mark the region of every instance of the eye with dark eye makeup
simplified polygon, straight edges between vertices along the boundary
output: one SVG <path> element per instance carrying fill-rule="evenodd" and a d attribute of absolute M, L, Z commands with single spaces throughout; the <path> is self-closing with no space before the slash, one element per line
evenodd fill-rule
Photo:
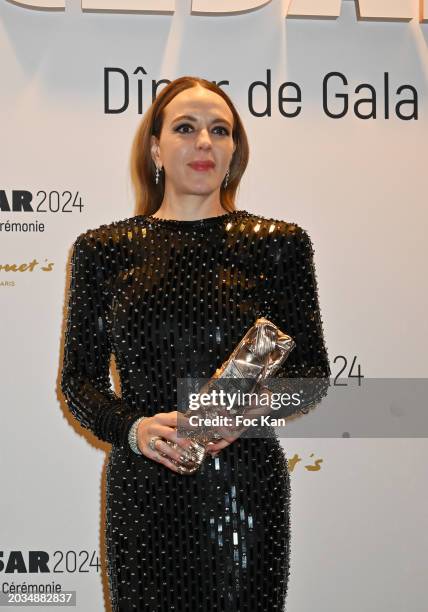
<path fill-rule="evenodd" d="M 174 127 L 174 131 L 184 134 L 185 133 L 189 133 L 186 129 L 183 133 L 182 128 L 189 128 L 193 129 L 193 126 L 187 123 L 183 123 L 185 124 L 181 124 L 175 128 Z M 215 126 L 215 127 L 211 129 L 216 130 L 220 130 L 220 135 L 228 136 L 229 135 L 229 131 L 226 127 L 222 126 Z"/>

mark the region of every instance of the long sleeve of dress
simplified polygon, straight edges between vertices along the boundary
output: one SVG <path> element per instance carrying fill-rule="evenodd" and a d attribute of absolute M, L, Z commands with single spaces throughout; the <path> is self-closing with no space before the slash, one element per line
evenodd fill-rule
<path fill-rule="evenodd" d="M 105 308 L 107 293 L 104 285 L 101 263 L 96 243 L 86 234 L 82 234 L 76 240 L 73 246 L 71 265 L 71 278 L 65 338 L 64 356 L 61 380 L 61 388 L 71 412 L 82 426 L 90 430 L 101 440 L 114 444 L 126 445 L 129 430 L 136 417 L 135 411 L 126 405 L 124 401 L 115 394 L 111 387 L 109 372 L 111 349 Z"/>
<path fill-rule="evenodd" d="M 281 409 L 281 417 L 296 412 L 306 413 L 326 395 L 329 385 L 330 368 L 327 351 L 325 345 L 318 296 L 318 291 L 314 263 L 314 253 L 311 240 L 307 232 L 297 225 L 292 225 L 292 230 L 280 238 L 280 248 L 276 249 L 270 273 L 271 285 L 268 307 L 272 321 L 284 332 L 290 335 L 296 343 L 288 358 L 274 376 L 279 379 L 309 379 L 305 381 L 293 381 L 290 386 L 293 392 L 302 390 L 302 402 L 299 407 Z M 288 382 L 284 381 L 282 389 L 285 393 Z"/>

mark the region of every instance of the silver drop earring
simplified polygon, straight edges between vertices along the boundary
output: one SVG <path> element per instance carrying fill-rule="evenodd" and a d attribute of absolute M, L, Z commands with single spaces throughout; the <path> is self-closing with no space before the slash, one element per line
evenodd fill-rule
<path fill-rule="evenodd" d="M 229 176 L 230 170 L 228 169 L 225 176 L 224 183 L 224 188 L 226 188 L 228 183 Z"/>
<path fill-rule="evenodd" d="M 156 166 L 155 183 L 158 184 L 159 182 L 159 168 L 156 164 Z"/>

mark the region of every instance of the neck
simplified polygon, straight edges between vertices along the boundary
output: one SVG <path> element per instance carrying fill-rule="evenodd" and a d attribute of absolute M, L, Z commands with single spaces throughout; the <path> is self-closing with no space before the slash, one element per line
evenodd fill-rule
<path fill-rule="evenodd" d="M 219 190 L 218 192 L 209 195 L 189 194 L 185 194 L 179 197 L 172 197 L 166 192 L 160 206 L 154 215 L 156 218 L 186 220 L 194 220 L 221 215 L 228 212 L 221 204 L 219 194 Z"/>

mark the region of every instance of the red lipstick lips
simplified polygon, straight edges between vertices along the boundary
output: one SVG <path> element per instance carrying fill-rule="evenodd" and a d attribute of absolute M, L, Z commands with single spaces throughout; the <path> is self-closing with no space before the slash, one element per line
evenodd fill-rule
<path fill-rule="evenodd" d="M 192 162 L 189 164 L 194 170 L 201 171 L 205 171 L 214 168 L 214 162 L 207 160 L 209 161 L 198 161 Z"/>

